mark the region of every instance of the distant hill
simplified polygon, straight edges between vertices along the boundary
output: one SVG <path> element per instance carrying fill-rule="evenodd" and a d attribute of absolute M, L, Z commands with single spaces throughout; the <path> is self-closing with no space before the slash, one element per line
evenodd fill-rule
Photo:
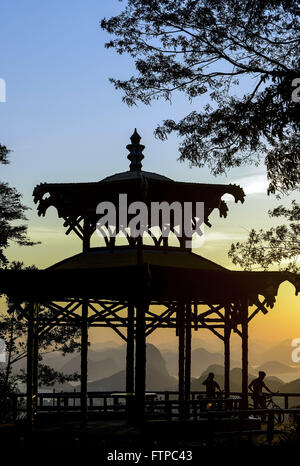
<path fill-rule="evenodd" d="M 88 351 L 88 379 L 92 381 L 101 378 L 108 377 L 125 368 L 125 353 L 126 349 L 125 345 L 117 347 L 106 348 L 97 351 L 91 350 Z M 80 372 L 80 354 L 77 353 L 73 358 L 68 360 L 61 368 L 61 371 L 67 374 L 70 374 L 74 372 Z"/>
<path fill-rule="evenodd" d="M 166 363 L 167 368 L 169 373 L 172 375 L 177 377 L 178 373 L 178 352 L 166 349 L 160 349 L 160 351 Z"/>
<path fill-rule="evenodd" d="M 291 340 L 287 339 L 271 347 L 265 351 L 261 352 L 258 364 L 262 364 L 266 361 L 276 361 L 286 365 L 292 364 L 292 360 L 291 357 L 292 353 Z M 299 367 L 300 369 L 300 364 Z"/>
<path fill-rule="evenodd" d="M 288 393 L 300 393 L 300 378 L 298 378 L 290 382 L 285 384 L 284 387 L 283 392 Z M 299 405 L 300 403 L 300 398 L 299 400 Z"/>
<path fill-rule="evenodd" d="M 224 361 L 224 356 L 220 353 L 214 353 L 210 352 L 203 348 L 198 348 L 192 351 L 192 355 L 191 370 L 193 375 L 196 376 L 202 373 L 209 366 L 213 364 L 222 364 Z"/>
<path fill-rule="evenodd" d="M 88 358 L 88 380 L 94 380 L 99 378 L 99 376 L 103 377 L 108 377 L 115 373 L 119 370 L 120 366 L 113 358 L 109 358 L 103 359 L 96 361 L 92 359 Z M 80 357 L 78 356 L 71 360 L 66 363 L 62 368 L 62 372 L 66 374 L 71 374 L 75 372 L 80 372 Z"/>
<path fill-rule="evenodd" d="M 300 395 L 300 378 L 298 378 L 286 384 L 285 383 L 281 390 L 284 393 L 299 393 Z M 289 407 L 300 407 L 300 397 L 289 397 Z"/>
<path fill-rule="evenodd" d="M 270 346 L 270 343 L 253 338 L 249 338 L 248 346 L 249 352 L 249 361 L 251 365 L 259 365 L 266 361 L 275 359 L 270 357 L 267 359 L 261 357 L 265 352 L 269 350 Z M 232 339 L 230 351 L 231 356 L 232 360 L 241 361 L 241 341 L 234 339 Z"/>
<path fill-rule="evenodd" d="M 224 354 L 217 352 L 210 352 L 203 348 L 198 348 L 192 351 L 192 356 L 191 367 L 192 375 L 197 377 L 204 371 L 205 371 L 208 366 L 213 365 L 224 365 Z M 235 366 L 239 365 L 239 362 L 232 359 L 230 365 Z"/>
<path fill-rule="evenodd" d="M 260 371 L 264 371 L 268 374 L 285 374 L 289 373 L 300 372 L 300 366 L 299 368 L 290 366 L 286 364 L 282 363 L 278 361 L 269 361 L 264 363 L 255 370 Z"/>
<path fill-rule="evenodd" d="M 159 350 L 153 344 L 147 344 L 146 347 L 147 369 L 146 374 L 146 390 L 150 391 L 157 390 L 157 391 L 164 390 L 177 390 L 177 381 L 175 377 L 170 376 L 167 370 L 165 362 Z M 125 370 L 121 370 L 109 377 L 99 379 L 88 383 L 88 390 L 93 391 L 125 391 L 126 375 Z"/>
<path fill-rule="evenodd" d="M 220 365 L 224 363 L 224 354 L 217 352 L 211 352 L 201 347 L 192 350 L 191 356 L 191 373 L 193 377 L 198 377 L 209 365 L 216 364 L 220 364 Z M 166 362 L 169 373 L 177 377 L 178 371 L 178 350 L 174 351 L 166 349 L 162 349 L 161 352 Z M 238 361 L 231 360 L 233 365 L 238 365 Z"/>
<path fill-rule="evenodd" d="M 150 366 L 147 370 L 146 375 L 146 390 L 149 391 L 176 390 L 177 388 L 177 380 L 173 377 L 166 373 L 163 373 L 155 368 L 154 366 Z M 126 374 L 125 369 L 115 374 L 110 377 L 94 381 L 88 383 L 88 391 L 126 391 Z"/>

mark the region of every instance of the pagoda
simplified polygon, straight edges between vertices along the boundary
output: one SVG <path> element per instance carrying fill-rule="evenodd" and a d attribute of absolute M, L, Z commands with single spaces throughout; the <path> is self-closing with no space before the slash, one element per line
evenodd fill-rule
<path fill-rule="evenodd" d="M 67 234 L 76 234 L 82 243 L 82 252 L 59 262 L 43 270 L 1 270 L 1 292 L 18 297 L 20 305 L 20 316 L 28 320 L 27 393 L 27 420 L 33 423 L 36 415 L 38 347 L 39 334 L 56 325 L 74 325 L 81 329 L 81 419 L 84 426 L 88 417 L 87 394 L 87 380 L 88 332 L 91 327 L 110 327 L 126 342 L 126 392 L 134 398 L 131 407 L 136 422 L 142 422 L 145 416 L 146 338 L 158 328 L 175 329 L 178 337 L 178 383 L 179 401 L 186 405 L 190 399 L 192 330 L 207 329 L 223 341 L 224 349 L 225 394 L 230 394 L 230 338 L 233 331 L 241 337 L 242 381 L 243 407 L 247 408 L 248 396 L 248 324 L 259 312 L 266 314 L 274 304 L 279 286 L 285 279 L 294 284 L 297 294 L 300 288 L 299 276 L 286 272 L 250 272 L 229 270 L 191 251 L 191 241 L 182 230 L 179 236 L 175 215 L 166 220 L 161 214 L 142 225 L 144 234 L 134 235 L 120 220 L 120 195 L 126 196 L 128 204 L 141 203 L 150 209 L 151 205 L 165 203 L 172 206 L 175 201 L 184 210 L 186 203 L 203 205 L 203 217 L 200 222 L 210 226 L 209 216 L 217 209 L 221 217 L 227 217 L 228 208 L 223 198 L 225 194 L 233 196 L 235 202 L 244 202 L 245 193 L 241 187 L 233 184 L 212 184 L 179 182 L 162 175 L 142 170 L 144 146 L 140 143 L 141 138 L 135 129 L 128 147 L 129 170 L 105 178 L 98 182 L 82 183 L 42 183 L 35 187 L 33 194 L 39 215 L 44 217 L 49 207 L 55 207 Z M 96 232 L 103 213 L 99 213 L 98 205 L 102 203 L 116 206 L 116 217 L 113 223 L 106 222 L 103 247 L 91 247 L 91 238 Z M 200 220 L 192 207 L 189 221 L 193 226 Z"/>

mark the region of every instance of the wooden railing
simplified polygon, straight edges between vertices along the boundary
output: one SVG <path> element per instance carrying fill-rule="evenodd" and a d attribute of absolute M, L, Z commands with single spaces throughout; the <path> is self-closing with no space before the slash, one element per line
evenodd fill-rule
<path fill-rule="evenodd" d="M 163 419 L 167 421 L 178 420 L 192 420 L 206 422 L 204 435 L 208 442 L 213 443 L 217 436 L 230 436 L 239 435 L 246 436 L 250 439 L 257 435 L 264 435 L 267 441 L 271 442 L 276 434 L 281 435 L 285 429 L 289 430 L 292 425 L 298 441 L 300 445 L 300 408 L 289 407 L 290 398 L 299 399 L 300 406 L 300 393 L 278 393 L 274 398 L 281 401 L 282 408 L 276 409 L 255 409 L 242 410 L 238 403 L 231 405 L 231 409 L 223 409 L 224 405 L 216 403 L 208 408 L 202 408 L 207 401 L 204 392 L 192 392 L 190 401 L 179 401 L 178 392 L 164 391 L 159 391 L 146 396 L 146 418 L 155 419 Z M 116 416 L 125 419 L 127 406 L 128 394 L 109 392 L 88 392 L 88 411 L 91 416 L 110 418 Z M 37 401 L 37 411 L 40 416 L 47 416 L 52 413 L 60 414 L 69 413 L 79 414 L 81 408 L 80 403 L 80 392 L 65 392 L 39 393 Z M 18 393 L 11 396 L 6 407 L 11 414 L 12 420 L 16 422 L 26 419 L 26 393 Z M 231 392 L 232 399 L 241 399 L 241 392 Z M 289 423 L 278 425 L 277 420 L 279 416 Z M 223 423 L 223 429 L 220 430 L 220 423 L 221 419 Z M 230 428 L 226 431 L 226 426 L 229 421 Z"/>
<path fill-rule="evenodd" d="M 80 411 L 81 406 L 80 401 L 80 393 L 75 390 L 72 392 L 54 392 L 49 393 L 43 392 L 38 394 L 37 403 L 37 412 L 72 412 Z M 114 392 L 88 392 L 88 411 L 106 414 L 120 412 L 125 412 L 126 406 L 126 394 L 120 392 L 117 394 Z M 180 408 L 180 404 L 178 398 L 178 392 L 174 391 L 157 391 L 146 397 L 146 404 L 147 412 L 154 412 L 159 413 L 164 417 L 169 419 L 178 415 Z M 26 408 L 26 393 L 19 393 L 11 395 L 7 403 L 7 409 L 12 413 L 13 421 L 25 416 Z M 201 397 L 205 397 L 205 392 L 201 391 L 192 391 L 190 401 L 185 402 L 191 417 L 196 418 L 203 409 L 203 402 Z M 290 400 L 292 397 L 294 406 L 300 406 L 300 393 L 279 393 L 273 396 L 273 400 L 284 410 L 288 410 L 292 408 Z M 240 399 L 242 395 L 240 392 L 230 392 L 231 401 L 229 409 L 226 404 L 226 410 L 236 410 L 240 408 L 239 403 L 234 401 Z M 215 404 L 218 405 L 218 397 Z M 249 401 L 251 396 L 249 392 Z"/>

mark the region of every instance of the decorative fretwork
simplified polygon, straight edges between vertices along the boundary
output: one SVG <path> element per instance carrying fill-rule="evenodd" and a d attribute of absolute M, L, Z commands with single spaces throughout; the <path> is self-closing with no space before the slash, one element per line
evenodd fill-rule
<path fill-rule="evenodd" d="M 115 175 L 99 182 L 87 183 L 76 183 L 54 184 L 42 183 L 36 186 L 33 193 L 34 201 L 37 205 L 38 214 L 44 216 L 49 207 L 53 206 L 57 211 L 59 217 L 64 219 L 64 225 L 67 234 L 74 233 L 84 242 L 90 239 L 96 229 L 97 222 L 101 216 L 96 214 L 97 205 L 101 202 L 106 201 L 112 202 L 117 209 L 119 205 L 119 194 L 126 194 L 129 202 L 142 201 L 146 203 L 149 209 L 151 202 L 166 202 L 170 204 L 176 201 L 183 210 L 185 202 L 193 202 L 193 212 L 191 216 L 191 222 L 195 227 L 196 221 L 195 206 L 196 202 L 202 202 L 204 206 L 204 218 L 200 221 L 211 227 L 209 217 L 215 209 L 219 210 L 220 217 L 226 217 L 228 210 L 227 203 L 221 198 L 226 194 L 231 194 L 236 202 L 244 202 L 245 193 L 241 187 L 233 184 L 225 185 L 176 182 L 164 176 L 141 171 L 144 145 L 140 144 L 141 138 L 136 129 L 130 139 L 132 143 L 126 146 L 129 151 L 130 171 Z M 173 224 L 171 218 L 170 225 L 163 225 L 161 219 L 157 225 L 153 225 L 153 219 L 149 219 L 149 225 L 144 226 L 145 233 L 152 239 L 156 248 L 169 246 L 169 238 L 164 236 L 163 233 L 166 227 L 177 236 L 175 231 L 178 226 Z M 109 234 L 104 238 L 107 247 L 111 249 L 115 247 L 116 241 L 114 236 L 124 231 L 124 226 L 115 225 L 107 225 L 108 232 L 116 229 L 115 235 Z M 128 244 L 133 247 L 137 245 L 136 239 L 128 233 L 127 238 Z M 178 238 L 180 247 L 185 247 L 185 239 L 182 234 Z M 161 230 L 156 236 L 150 228 L 154 226 Z M 85 223 L 88 227 L 84 228 Z"/>

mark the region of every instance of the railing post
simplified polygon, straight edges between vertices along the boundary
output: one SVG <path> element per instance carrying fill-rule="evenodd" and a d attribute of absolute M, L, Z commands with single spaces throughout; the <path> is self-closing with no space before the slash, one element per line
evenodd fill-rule
<path fill-rule="evenodd" d="M 17 419 L 17 396 L 14 392 L 12 395 L 12 406 L 13 422 L 15 423 Z"/>
<path fill-rule="evenodd" d="M 59 394 L 58 393 L 57 400 L 57 408 L 60 413 L 61 410 L 61 398 Z"/>
<path fill-rule="evenodd" d="M 289 404 L 288 395 L 285 395 L 284 398 L 284 403 L 285 409 L 288 409 L 289 408 Z"/>
<path fill-rule="evenodd" d="M 215 426 L 214 425 L 214 414 L 210 412 L 207 413 L 208 417 L 208 446 L 211 447 L 213 446 L 214 434 L 214 430 Z"/>
<path fill-rule="evenodd" d="M 166 417 L 168 421 L 171 421 L 172 419 L 172 405 L 171 401 L 167 400 L 165 402 L 165 407 Z"/>
<path fill-rule="evenodd" d="M 114 397 L 113 401 L 114 411 L 116 412 L 118 409 L 118 397 Z"/>
<path fill-rule="evenodd" d="M 69 404 L 69 399 L 68 395 L 65 395 L 63 400 L 64 408 L 68 408 Z"/>
<path fill-rule="evenodd" d="M 197 400 L 193 399 L 192 402 L 192 407 L 193 417 L 196 421 L 197 417 Z"/>
<path fill-rule="evenodd" d="M 274 412 L 273 410 L 269 410 L 268 414 L 267 431 L 267 440 L 269 443 L 272 442 L 272 441 L 274 437 Z"/>

